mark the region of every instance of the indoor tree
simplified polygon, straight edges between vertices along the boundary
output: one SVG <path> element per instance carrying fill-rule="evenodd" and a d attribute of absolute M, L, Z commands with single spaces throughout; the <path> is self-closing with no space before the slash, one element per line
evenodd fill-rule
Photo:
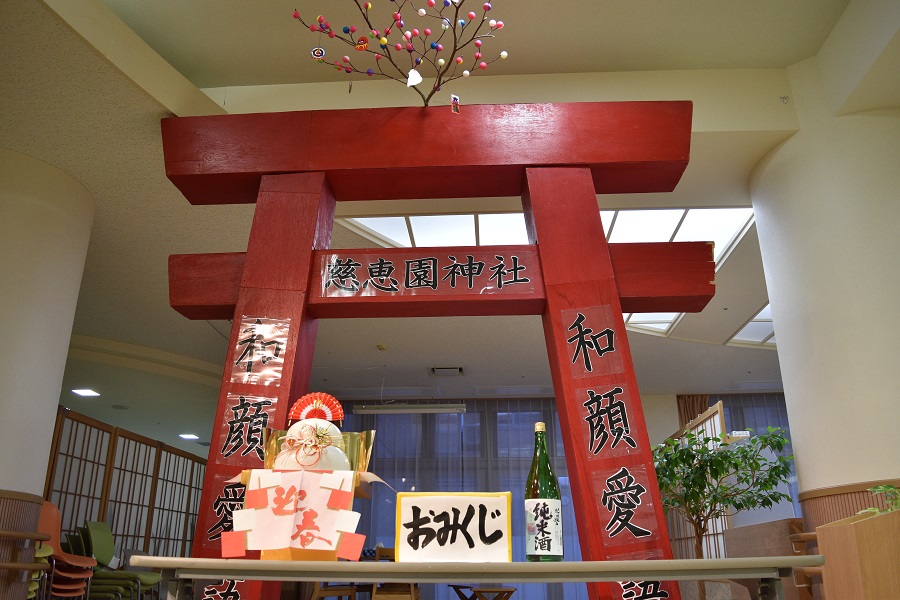
<path fill-rule="evenodd" d="M 787 482 L 793 457 L 780 454 L 789 442 L 781 429 L 769 427 L 766 434 L 755 435 L 738 443 L 729 443 L 725 435 L 710 437 L 689 432 L 678 438 L 671 438 L 653 449 L 654 462 L 664 509 L 678 511 L 692 525 L 694 532 L 694 558 L 703 558 L 703 539 L 713 520 L 745 509 L 768 508 L 783 500 L 790 500 L 789 496 L 779 491 L 779 486 Z M 698 590 L 699 600 L 706 600 L 705 584 L 700 580 Z M 766 456 L 770 450 L 775 456 Z"/>

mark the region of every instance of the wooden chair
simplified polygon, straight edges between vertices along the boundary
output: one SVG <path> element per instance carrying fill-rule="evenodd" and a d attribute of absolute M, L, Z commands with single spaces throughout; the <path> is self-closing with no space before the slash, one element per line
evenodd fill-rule
<path fill-rule="evenodd" d="M 310 600 L 317 600 L 321 598 L 337 598 L 349 600 L 356 600 L 357 586 L 352 583 L 343 583 L 333 584 L 317 582 L 314 585 Z"/>
<path fill-rule="evenodd" d="M 472 588 L 473 596 L 473 600 L 511 600 L 512 595 L 518 589 L 513 587 L 483 586 Z"/>
<path fill-rule="evenodd" d="M 813 577 L 821 578 L 823 574 L 823 567 L 801 567 L 793 569 L 793 575 L 795 586 L 802 591 L 801 599 L 813 598 Z M 808 555 L 808 544 L 815 546 L 817 545 L 817 534 L 804 532 L 792 534 L 788 537 L 795 555 Z"/>
<path fill-rule="evenodd" d="M 405 598 L 411 600 L 420 600 L 420 589 L 418 583 L 378 583 L 371 586 L 371 600 L 377 600 L 380 598 L 390 598 L 394 599 Z M 395 548 L 377 548 L 375 561 L 389 561 L 393 562 L 395 559 Z"/>

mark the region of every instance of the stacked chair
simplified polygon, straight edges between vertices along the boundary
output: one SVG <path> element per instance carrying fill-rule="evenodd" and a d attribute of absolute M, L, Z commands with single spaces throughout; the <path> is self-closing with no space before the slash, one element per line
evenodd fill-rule
<path fill-rule="evenodd" d="M 117 570 L 115 562 L 115 546 L 112 532 L 106 523 L 89 521 L 72 533 L 66 534 L 65 543 L 61 539 L 61 520 L 58 508 L 46 500 L 42 506 L 39 528 L 39 532 L 48 535 L 50 539 L 35 554 L 45 553 L 51 565 L 43 592 L 37 595 L 38 600 L 51 600 L 55 598 L 80 598 L 84 600 L 143 600 L 144 593 L 155 593 L 158 600 L 161 574 L 157 572 L 143 571 Z"/>
<path fill-rule="evenodd" d="M 26 600 L 38 599 L 42 600 L 47 597 L 48 584 L 49 578 L 49 568 L 47 571 L 37 570 L 32 572 L 27 594 Z M 34 562 L 36 563 L 49 565 L 50 558 L 53 552 L 53 548 L 48 543 L 44 542 L 35 549 L 34 558 Z"/>
<path fill-rule="evenodd" d="M 47 580 L 46 591 L 46 598 L 74 598 L 78 597 L 86 599 L 89 597 L 91 579 L 97 563 L 93 558 L 71 554 L 63 550 L 60 538 L 60 514 L 58 508 L 50 502 L 45 501 L 42 506 L 39 522 L 38 531 L 50 537 L 45 543 L 51 550 L 47 558 L 51 566 Z"/>
<path fill-rule="evenodd" d="M 158 599 L 161 574 L 157 572 L 140 570 L 128 570 L 128 564 L 124 565 L 126 570 L 116 570 L 115 544 L 112 532 L 108 525 L 103 522 L 87 521 L 84 527 L 78 529 L 86 554 L 92 556 L 98 564 L 94 572 L 94 587 L 99 585 L 125 588 L 129 590 L 132 600 L 142 600 L 144 594 L 149 593 Z"/>

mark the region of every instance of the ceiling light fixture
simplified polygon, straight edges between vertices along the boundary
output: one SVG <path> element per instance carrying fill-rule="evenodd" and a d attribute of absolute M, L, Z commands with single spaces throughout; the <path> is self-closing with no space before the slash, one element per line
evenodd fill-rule
<path fill-rule="evenodd" d="M 90 389 L 73 389 L 72 392 L 80 396 L 85 397 L 96 397 L 101 395 L 97 392 Z"/>
<path fill-rule="evenodd" d="M 186 440 L 196 440 L 200 438 L 196 435 L 192 434 L 179 434 L 179 438 L 180 437 Z"/>
<path fill-rule="evenodd" d="M 466 405 L 461 404 L 381 404 L 355 405 L 352 410 L 353 414 L 415 414 L 438 413 L 466 413 Z"/>

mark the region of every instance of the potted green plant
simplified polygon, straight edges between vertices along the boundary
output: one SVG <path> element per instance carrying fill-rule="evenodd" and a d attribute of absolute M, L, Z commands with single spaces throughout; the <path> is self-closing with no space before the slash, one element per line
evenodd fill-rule
<path fill-rule="evenodd" d="M 787 482 L 792 456 L 781 456 L 781 452 L 789 442 L 780 429 L 770 427 L 766 433 L 733 443 L 724 435 L 712 437 L 689 432 L 678 438 L 671 438 L 653 449 L 654 462 L 664 510 L 676 510 L 692 525 L 694 532 L 694 558 L 703 558 L 703 539 L 715 519 L 747 509 L 768 508 L 783 500 L 791 499 L 778 488 Z M 698 596 L 701 600 L 706 598 L 705 582 L 699 581 Z"/>
<path fill-rule="evenodd" d="M 883 494 L 885 507 L 884 509 L 877 507 L 871 507 L 861 510 L 856 514 L 872 514 L 877 515 L 900 510 L 900 489 L 893 485 L 889 484 L 883 484 L 869 488 L 869 491 L 875 495 Z"/>

